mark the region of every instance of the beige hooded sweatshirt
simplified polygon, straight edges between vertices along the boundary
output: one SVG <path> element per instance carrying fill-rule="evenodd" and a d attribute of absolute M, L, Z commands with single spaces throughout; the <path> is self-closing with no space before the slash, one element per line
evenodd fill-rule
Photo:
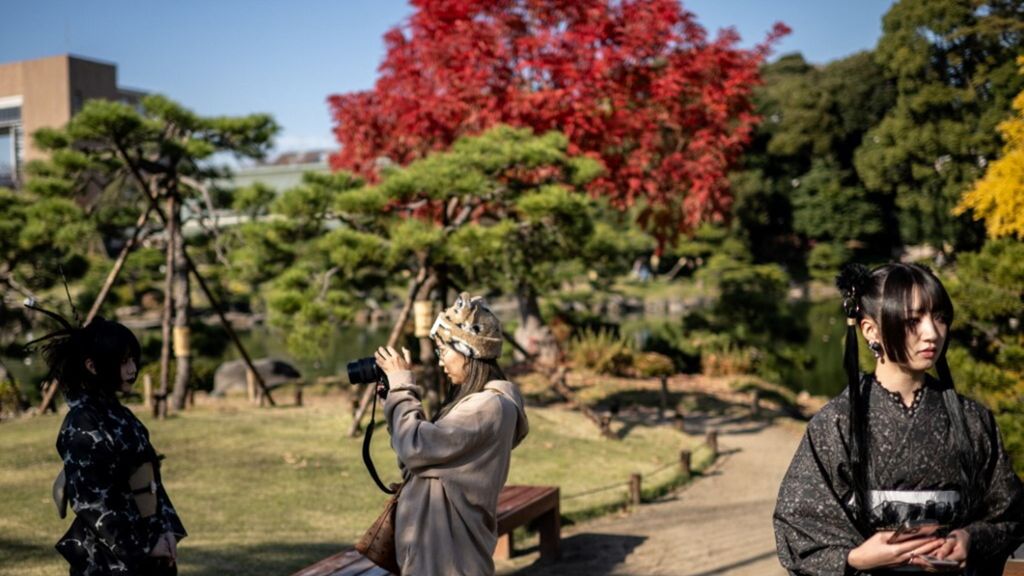
<path fill-rule="evenodd" d="M 394 449 L 408 476 L 398 500 L 396 516 L 396 549 L 403 576 L 461 575 L 476 576 L 494 574 L 492 555 L 497 541 L 496 509 L 499 494 L 508 476 L 511 451 L 528 433 L 528 423 L 522 398 L 515 384 L 507 381 L 491 381 L 483 391 L 464 397 L 439 421 L 432 423 L 425 416 L 421 405 L 422 390 L 415 384 L 411 370 L 389 375 L 390 390 L 385 403 L 385 414 Z"/>

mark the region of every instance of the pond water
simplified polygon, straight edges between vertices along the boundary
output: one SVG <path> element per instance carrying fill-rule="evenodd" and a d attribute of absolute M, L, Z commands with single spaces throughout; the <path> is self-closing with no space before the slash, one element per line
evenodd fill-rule
<path fill-rule="evenodd" d="M 843 368 L 844 340 L 846 329 L 845 319 L 840 311 L 840 304 L 838 299 L 812 303 L 806 302 L 796 302 L 792 304 L 794 313 L 806 318 L 808 333 L 802 346 L 810 361 L 807 367 L 794 369 L 783 375 L 783 385 L 797 391 L 805 390 L 813 395 L 833 396 L 839 393 L 846 385 L 846 377 Z"/>

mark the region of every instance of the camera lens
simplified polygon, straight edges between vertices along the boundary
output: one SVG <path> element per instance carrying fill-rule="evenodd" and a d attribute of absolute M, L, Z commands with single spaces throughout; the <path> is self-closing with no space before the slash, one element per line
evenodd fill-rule
<path fill-rule="evenodd" d="M 349 381 L 351 385 L 366 384 L 382 381 L 384 375 L 377 365 L 374 357 L 367 357 L 347 363 L 347 372 Z"/>

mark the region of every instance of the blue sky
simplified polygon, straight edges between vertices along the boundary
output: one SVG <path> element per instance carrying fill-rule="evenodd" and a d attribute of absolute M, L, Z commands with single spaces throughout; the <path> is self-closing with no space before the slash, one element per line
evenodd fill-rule
<path fill-rule="evenodd" d="M 68 53 L 118 64 L 119 85 L 165 94 L 204 115 L 271 112 L 283 128 L 276 145 L 279 150 L 334 147 L 325 99 L 330 94 L 371 88 L 384 51 L 382 34 L 412 12 L 405 0 L 177 0 L 171 3 L 148 0 L 34 0 L 7 3 L 2 10 L 4 31 L 0 37 L 0 63 Z M 690 0 L 683 3 L 709 31 L 734 26 L 747 46 L 758 43 L 776 20 L 786 22 L 794 31 L 780 43 L 776 55 L 799 50 L 811 61 L 821 63 L 875 46 L 881 31 L 881 18 L 893 1 L 889 0 Z"/>

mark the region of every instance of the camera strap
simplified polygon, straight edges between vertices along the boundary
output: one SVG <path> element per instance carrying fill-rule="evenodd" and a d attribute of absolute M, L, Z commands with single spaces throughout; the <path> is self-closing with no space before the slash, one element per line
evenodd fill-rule
<path fill-rule="evenodd" d="M 371 440 L 375 426 L 375 417 L 378 395 L 376 389 L 373 392 L 373 404 L 371 412 L 371 419 L 368 427 L 364 435 L 362 454 L 365 466 L 372 478 L 380 489 L 387 494 L 395 494 L 396 491 L 388 488 L 381 480 L 378 475 L 372 460 L 370 450 Z M 370 386 L 376 386 L 372 382 Z"/>

